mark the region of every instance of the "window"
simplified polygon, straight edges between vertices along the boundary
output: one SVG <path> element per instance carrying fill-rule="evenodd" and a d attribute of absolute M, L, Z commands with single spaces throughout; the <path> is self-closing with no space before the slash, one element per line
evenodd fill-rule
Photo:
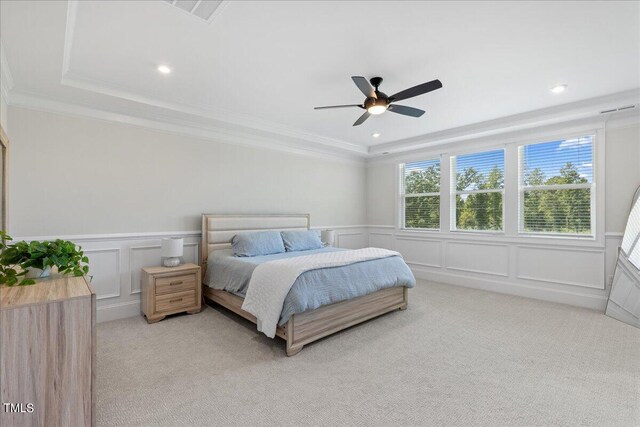
<path fill-rule="evenodd" d="M 519 193 L 520 217 L 520 233 L 557 233 L 587 235 L 593 234 L 593 197 L 594 191 L 593 182 L 593 135 L 577 138 L 519 146 L 519 158 L 520 164 L 519 173 L 520 189 Z"/>
<path fill-rule="evenodd" d="M 404 228 L 436 230 L 440 228 L 440 159 L 435 159 L 403 164 L 400 165 L 401 181 L 402 224 Z"/>
<path fill-rule="evenodd" d="M 504 149 L 451 157 L 452 184 L 451 182 L 452 196 L 451 222 L 453 230 L 496 231 L 501 231 L 503 227 L 504 164 Z"/>

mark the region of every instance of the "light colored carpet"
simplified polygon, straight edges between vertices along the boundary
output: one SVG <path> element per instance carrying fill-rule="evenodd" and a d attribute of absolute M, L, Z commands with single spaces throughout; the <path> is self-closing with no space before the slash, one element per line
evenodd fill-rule
<path fill-rule="evenodd" d="M 220 308 L 206 307 L 200 314 L 176 316 L 150 326 L 140 317 L 99 324 L 97 359 L 97 421 L 99 426 L 260 425 L 370 425 L 488 426 L 547 425 L 640 426 L 640 330 L 590 310 L 452 286 L 421 282 L 411 291 L 408 311 L 394 312 L 314 343 L 292 358 L 285 357 L 283 341 L 269 339 L 255 332 L 254 325 Z"/>

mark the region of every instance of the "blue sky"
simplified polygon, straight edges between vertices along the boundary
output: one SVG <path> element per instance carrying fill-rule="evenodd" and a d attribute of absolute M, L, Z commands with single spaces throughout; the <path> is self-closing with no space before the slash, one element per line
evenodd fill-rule
<path fill-rule="evenodd" d="M 463 173 L 465 169 L 472 167 L 479 172 L 482 173 L 485 178 L 489 175 L 490 171 L 496 166 L 504 171 L 504 150 L 500 149 L 501 150 L 496 150 L 464 155 L 456 156 L 456 173 Z"/>
<path fill-rule="evenodd" d="M 439 165 L 440 161 L 439 159 L 435 159 L 431 160 L 428 160 L 416 162 L 408 163 L 405 166 L 405 175 L 410 173 L 411 171 L 416 170 L 420 170 L 425 169 L 431 166 L 438 165 Z"/>
<path fill-rule="evenodd" d="M 526 145 L 522 147 L 524 172 L 539 168 L 544 173 L 545 179 L 560 175 L 560 169 L 570 162 L 576 166 L 580 175 L 592 182 L 593 140 L 592 135 L 578 138 Z M 496 166 L 504 170 L 504 149 L 456 156 L 456 172 L 461 173 L 467 168 L 472 167 L 481 173 L 486 177 L 492 169 Z M 409 174 L 413 170 L 426 168 L 440 163 L 440 159 L 434 159 L 417 162 L 407 163 L 405 167 L 405 173 Z"/>
<path fill-rule="evenodd" d="M 589 182 L 592 182 L 592 177 L 593 145 L 591 136 L 587 136 L 579 138 L 527 145 L 522 148 L 524 156 L 524 164 L 525 172 L 538 168 L 542 170 L 546 179 L 560 174 L 560 169 L 570 162 L 577 167 L 578 171 L 582 177 L 587 178 Z"/>

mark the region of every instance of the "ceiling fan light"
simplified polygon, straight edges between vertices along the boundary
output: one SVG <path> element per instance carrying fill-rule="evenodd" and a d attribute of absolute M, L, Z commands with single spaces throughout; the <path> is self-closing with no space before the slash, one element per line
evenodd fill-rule
<path fill-rule="evenodd" d="M 385 112 L 387 108 L 386 105 L 371 105 L 367 110 L 370 114 L 374 115 L 378 115 L 383 113 Z"/>

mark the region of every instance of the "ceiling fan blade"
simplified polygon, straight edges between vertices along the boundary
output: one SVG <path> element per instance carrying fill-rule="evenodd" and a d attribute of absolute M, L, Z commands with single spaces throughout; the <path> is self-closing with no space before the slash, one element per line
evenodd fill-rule
<path fill-rule="evenodd" d="M 349 105 L 338 105 L 330 106 L 314 107 L 315 110 L 326 109 L 340 108 L 355 107 L 364 108 L 362 105 L 358 104 L 351 104 Z"/>
<path fill-rule="evenodd" d="M 367 80 L 367 79 L 361 76 L 352 76 L 352 79 L 356 85 L 365 96 L 378 99 L 373 88 Z"/>
<path fill-rule="evenodd" d="M 413 117 L 421 117 L 426 111 L 415 108 L 401 105 L 392 104 L 388 107 L 388 111 L 394 112 L 395 113 Z"/>
<path fill-rule="evenodd" d="M 443 87 L 442 83 L 437 79 L 413 87 L 402 91 L 395 94 L 390 97 L 391 102 L 394 102 L 410 98 L 424 94 L 429 92 Z"/>
<path fill-rule="evenodd" d="M 368 119 L 371 114 L 369 112 L 365 112 L 353 125 L 353 126 L 357 126 L 361 124 Z"/>

